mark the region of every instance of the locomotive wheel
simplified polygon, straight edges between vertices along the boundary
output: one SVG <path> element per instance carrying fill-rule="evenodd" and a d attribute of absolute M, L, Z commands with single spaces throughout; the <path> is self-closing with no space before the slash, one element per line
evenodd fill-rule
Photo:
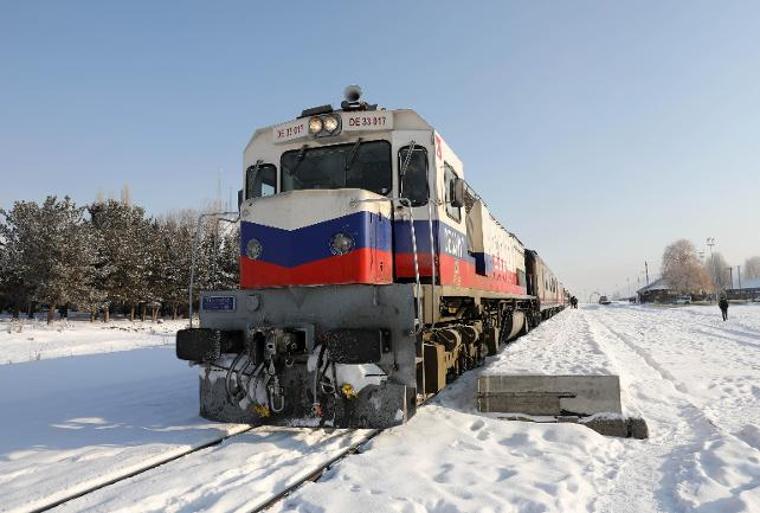
<path fill-rule="evenodd" d="M 531 328 L 530 316 L 525 316 L 525 321 L 523 327 L 521 331 L 521 335 L 526 335 L 530 332 Z"/>
<path fill-rule="evenodd" d="M 499 340 L 497 350 L 503 346 L 506 346 L 508 342 L 508 338 L 511 330 L 512 322 L 512 316 L 510 312 L 506 312 L 502 318 L 501 326 L 499 330 Z"/>

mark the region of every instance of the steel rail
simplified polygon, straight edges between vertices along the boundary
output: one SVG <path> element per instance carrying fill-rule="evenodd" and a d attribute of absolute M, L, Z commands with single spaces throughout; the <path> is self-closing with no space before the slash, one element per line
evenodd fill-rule
<path fill-rule="evenodd" d="M 154 462 L 148 465 L 129 471 L 86 488 L 26 511 L 26 513 L 42 513 L 74 500 L 90 494 L 102 489 L 142 474 L 205 449 L 219 445 L 230 438 L 238 436 L 264 426 L 251 426 L 240 431 L 228 434 L 189 448 L 185 450 Z"/>
<path fill-rule="evenodd" d="M 304 485 L 310 482 L 315 482 L 319 480 L 325 471 L 348 456 L 357 452 L 374 438 L 385 430 L 382 429 L 372 429 L 360 440 L 353 443 L 325 462 L 317 466 L 306 475 L 282 490 L 276 493 L 254 508 L 248 511 L 248 513 L 261 513 L 268 510 L 294 493 Z M 347 435 L 355 430 L 351 430 Z"/>

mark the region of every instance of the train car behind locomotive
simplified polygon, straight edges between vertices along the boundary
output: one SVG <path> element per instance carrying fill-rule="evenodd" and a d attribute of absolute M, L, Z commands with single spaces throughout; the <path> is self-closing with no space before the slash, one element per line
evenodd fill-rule
<path fill-rule="evenodd" d="M 494 219 L 483 200 L 465 184 L 463 164 L 438 132 L 413 110 L 382 110 L 361 100 L 358 89 L 350 87 L 339 111 L 328 105 L 304 111 L 297 119 L 255 131 L 244 152 L 244 192 L 240 207 L 240 290 L 201 292 L 200 326 L 177 333 L 177 357 L 200 364 L 201 415 L 213 420 L 253 423 L 326 424 L 343 427 L 385 427 L 405 422 L 413 414 L 419 401 L 498 350 L 499 346 L 562 307 L 561 286 L 540 259 Z"/>

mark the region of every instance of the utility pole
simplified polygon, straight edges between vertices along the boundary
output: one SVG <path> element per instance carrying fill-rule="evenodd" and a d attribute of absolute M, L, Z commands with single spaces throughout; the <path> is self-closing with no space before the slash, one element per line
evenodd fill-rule
<path fill-rule="evenodd" d="M 713 246 L 716 244 L 715 239 L 714 237 L 708 237 L 706 240 L 706 245 L 709 247 L 710 253 L 711 258 L 713 254 Z"/>
<path fill-rule="evenodd" d="M 741 265 L 737 265 L 738 286 L 739 290 L 743 289 L 742 288 L 741 283 Z"/>
<path fill-rule="evenodd" d="M 713 247 L 716 243 L 715 238 L 713 237 L 707 237 L 706 244 L 709 248 L 710 252 L 710 258 L 712 259 L 714 276 L 715 293 L 716 301 L 718 296 L 718 271 L 715 260 L 713 257 Z"/>
<path fill-rule="evenodd" d="M 645 269 L 646 283 L 647 287 L 649 284 L 649 280 L 648 265 L 647 261 L 645 261 Z"/>
<path fill-rule="evenodd" d="M 729 280 L 729 288 L 733 289 L 733 269 L 732 267 L 728 267 L 729 275 L 730 279 Z"/>

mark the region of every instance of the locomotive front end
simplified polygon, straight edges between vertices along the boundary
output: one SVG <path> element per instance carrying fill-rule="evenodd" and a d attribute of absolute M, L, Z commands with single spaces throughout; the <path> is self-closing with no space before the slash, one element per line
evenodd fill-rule
<path fill-rule="evenodd" d="M 405 422 L 414 412 L 416 403 L 416 313 L 418 308 L 413 283 L 394 283 L 392 248 L 393 240 L 395 149 L 393 111 L 381 111 L 356 101 L 337 112 L 327 108 L 313 109 L 294 121 L 256 131 L 245 151 L 245 187 L 240 209 L 240 290 L 201 292 L 200 328 L 181 330 L 177 340 L 178 357 L 200 364 L 201 415 L 212 420 L 257 424 L 326 425 L 341 427 L 387 427 Z"/>

